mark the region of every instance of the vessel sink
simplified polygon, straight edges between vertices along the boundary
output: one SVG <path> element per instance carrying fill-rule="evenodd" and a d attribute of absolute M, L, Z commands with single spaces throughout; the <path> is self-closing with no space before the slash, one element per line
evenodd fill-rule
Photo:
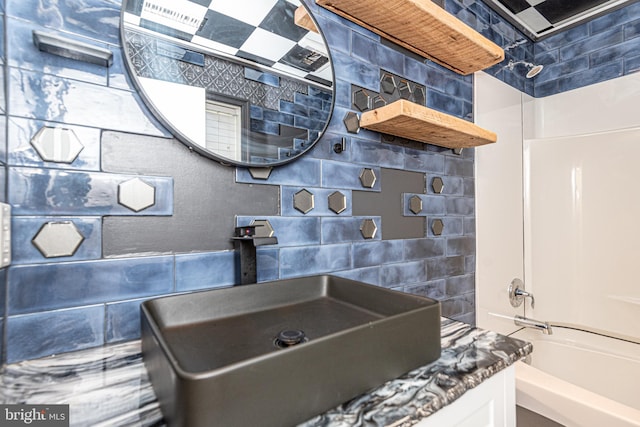
<path fill-rule="evenodd" d="M 440 355 L 440 304 L 434 300 L 327 275 L 273 281 L 166 297 L 146 301 L 141 305 L 142 341 L 143 359 L 166 420 L 170 426 L 277 427 L 291 426 L 307 420 L 409 371 L 438 359 Z"/>

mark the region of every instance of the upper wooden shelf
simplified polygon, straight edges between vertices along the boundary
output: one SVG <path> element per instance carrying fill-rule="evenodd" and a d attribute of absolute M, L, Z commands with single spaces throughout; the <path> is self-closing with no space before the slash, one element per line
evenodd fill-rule
<path fill-rule="evenodd" d="M 487 68 L 504 60 L 504 50 L 437 5 L 431 0 L 315 0 L 319 5 L 388 39 L 401 46 L 460 74 L 466 75 Z"/>
<path fill-rule="evenodd" d="M 372 110 L 363 113 L 360 120 L 360 127 L 379 132 L 448 148 L 467 148 L 497 142 L 497 135 L 472 123 L 437 111 L 405 100 L 399 100 L 385 106 Z"/>

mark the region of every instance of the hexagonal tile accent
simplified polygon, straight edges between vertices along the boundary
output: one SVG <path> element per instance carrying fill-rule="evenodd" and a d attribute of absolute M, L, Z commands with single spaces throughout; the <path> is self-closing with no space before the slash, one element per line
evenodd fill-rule
<path fill-rule="evenodd" d="M 314 194 L 305 189 L 304 189 L 294 194 L 293 199 L 293 204 L 295 209 L 305 214 L 306 214 L 315 208 Z"/>
<path fill-rule="evenodd" d="M 255 237 L 274 237 L 275 232 L 272 226 L 268 220 L 254 220 L 249 224 L 256 227 L 255 232 Z"/>
<path fill-rule="evenodd" d="M 409 210 L 416 215 L 423 211 L 423 204 L 422 200 L 419 196 L 415 195 L 409 199 Z"/>
<path fill-rule="evenodd" d="M 396 83 L 393 75 L 389 73 L 384 73 L 384 74 L 381 79 L 381 88 L 385 93 L 389 94 L 393 94 L 396 88 Z"/>
<path fill-rule="evenodd" d="M 417 87 L 414 92 L 413 94 L 413 98 L 415 103 L 421 105 L 425 105 L 426 101 L 426 98 L 425 89 L 421 87 Z"/>
<path fill-rule="evenodd" d="M 141 211 L 154 205 L 155 203 L 155 188 L 139 178 L 134 178 L 127 181 L 120 183 L 118 187 L 118 203 L 136 212 Z"/>
<path fill-rule="evenodd" d="M 388 104 L 387 103 L 387 102 L 382 96 L 378 95 L 373 98 L 373 107 L 374 109 L 382 107 Z"/>
<path fill-rule="evenodd" d="M 356 134 L 360 131 L 359 119 L 358 115 L 354 112 L 348 112 L 345 116 L 343 120 L 343 124 L 344 123 L 347 130 L 347 132 Z"/>
<path fill-rule="evenodd" d="M 444 222 L 440 219 L 436 219 L 432 221 L 432 223 L 431 228 L 434 235 L 438 236 L 442 235 L 444 227 Z"/>
<path fill-rule="evenodd" d="M 371 98 L 367 91 L 363 89 L 359 89 L 353 93 L 353 104 L 361 111 L 368 111 L 371 107 Z"/>
<path fill-rule="evenodd" d="M 267 180 L 270 176 L 271 173 L 273 169 L 272 167 L 268 167 L 266 168 L 249 168 L 249 172 L 253 179 Z"/>
<path fill-rule="evenodd" d="M 44 224 L 32 240 L 33 245 L 41 252 L 44 257 L 49 258 L 73 256 L 81 244 L 84 240 L 84 236 L 80 232 L 72 221 L 63 221 L 59 222 L 49 222 Z"/>
<path fill-rule="evenodd" d="M 329 207 L 334 213 L 339 214 L 346 210 L 346 197 L 342 192 L 336 191 L 329 195 L 328 200 Z"/>
<path fill-rule="evenodd" d="M 364 188 L 373 188 L 377 179 L 376 175 L 374 170 L 369 168 L 364 168 L 361 172 L 359 176 L 361 183 Z"/>
<path fill-rule="evenodd" d="M 377 226 L 374 220 L 372 219 L 365 219 L 362 223 L 360 229 L 362 236 L 366 239 L 374 239 L 377 233 Z"/>
<path fill-rule="evenodd" d="M 46 161 L 62 163 L 72 163 L 77 157 L 84 147 L 72 129 L 44 126 L 36 133 L 31 140 L 31 144 L 38 153 L 41 158 Z"/>
<path fill-rule="evenodd" d="M 432 181 L 432 188 L 435 193 L 440 194 L 441 194 L 444 188 L 444 183 L 441 177 L 434 177 Z"/>
<path fill-rule="evenodd" d="M 401 80 L 398 85 L 398 90 L 402 99 L 408 99 L 411 97 L 412 91 L 411 87 L 408 81 L 406 80 Z"/>

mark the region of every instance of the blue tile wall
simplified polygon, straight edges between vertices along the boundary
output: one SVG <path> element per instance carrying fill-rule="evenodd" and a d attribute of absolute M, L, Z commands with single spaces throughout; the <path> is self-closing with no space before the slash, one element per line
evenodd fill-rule
<path fill-rule="evenodd" d="M 638 71 L 640 62 L 640 3 L 635 3 L 562 33 L 550 37 L 535 44 L 535 61 L 544 65 L 544 70 L 535 79 L 535 97 L 543 97 L 612 79 Z"/>
<path fill-rule="evenodd" d="M 119 0 L 51 1 L 45 8 L 39 0 L 8 0 L 1 11 L 1 35 L 8 34 L 7 44 L 0 42 L 0 57 L 9 97 L 5 99 L 4 84 L 0 84 L 0 130 L 0 169 L 0 199 L 13 204 L 13 265 L 0 271 L 0 353 L 4 363 L 139 338 L 139 303 L 155 296 L 229 286 L 238 283 L 237 256 L 234 251 L 154 254 L 137 254 L 115 259 L 104 258 L 101 252 L 102 218 L 106 215 L 172 215 L 173 181 L 171 176 L 142 176 L 157 185 L 156 206 L 135 214 L 117 203 L 117 184 L 134 176 L 101 171 L 101 135 L 105 130 L 164 137 L 171 136 L 142 104 L 125 71 L 119 36 Z M 248 185 L 272 184 L 280 187 L 279 216 L 256 217 L 236 212 L 235 224 L 244 225 L 255 219 L 270 220 L 280 244 L 258 248 L 258 281 L 327 273 L 440 299 L 444 315 L 474 323 L 475 233 L 474 150 L 465 150 L 461 156 L 437 147 L 383 143 L 380 134 L 362 129 L 358 134 L 347 133 L 342 118 L 352 110 L 352 84 L 379 93 L 381 68 L 427 87 L 427 106 L 472 121 L 473 76 L 462 76 L 382 43 L 377 35 L 317 6 L 312 0 L 303 0 L 313 13 L 328 42 L 335 71 L 335 109 L 324 136 L 308 154 L 293 163 L 274 169 L 267 180 L 254 179 L 247 169 L 236 168 L 236 182 Z M 544 96 L 639 70 L 640 56 L 635 43 L 640 32 L 640 2 L 534 45 L 479 0 L 445 0 L 445 9 L 506 49 L 506 60 L 486 71 L 529 95 Z M 421 195 L 427 227 L 424 238 L 401 240 L 364 240 L 359 230 L 363 217 L 352 216 L 352 190 L 382 191 L 380 179 L 372 189 L 363 189 L 358 177 L 363 168 L 372 168 L 380 177 L 380 167 L 425 173 L 427 190 Z M 36 51 L 30 39 L 31 30 L 62 31 L 66 37 L 109 48 L 114 54 L 114 64 L 106 69 Z M 31 138 L 43 126 L 71 128 L 85 148 L 72 164 L 42 161 L 31 145 Z M 72 257 L 46 258 L 30 242 L 43 223 L 72 220 L 85 239 Z M 281 106 L 281 112 L 314 122 L 329 106 L 319 93 Z M 316 196 L 315 208 L 305 215 L 293 208 L 293 195 L 304 188 Z M 545 64 L 545 71 L 533 80 L 526 79 L 521 69 L 507 70 L 509 60 Z M 347 209 L 339 215 L 329 209 L 327 197 L 338 190 L 347 198 Z M 435 195 L 429 184 L 436 175 L 445 181 L 444 193 Z M 444 221 L 444 233 L 435 237 L 429 226 L 435 218 Z M 337 154 L 332 148 L 345 138 L 346 150 Z M 227 183 L 210 183 L 212 193 L 224 189 Z M 413 195 L 408 193 L 388 203 L 405 203 Z"/>

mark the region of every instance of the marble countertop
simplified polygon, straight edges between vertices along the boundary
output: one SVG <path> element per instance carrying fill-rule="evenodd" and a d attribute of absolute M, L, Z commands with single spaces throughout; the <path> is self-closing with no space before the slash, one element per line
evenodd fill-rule
<path fill-rule="evenodd" d="M 141 357 L 139 340 L 126 343 L 59 355 L 36 360 L 7 365 L 0 377 L 0 403 L 69 404 L 71 426 L 161 426 L 165 424 Z M 410 426 L 459 398 L 463 393 L 532 352 L 532 344 L 442 318 L 442 354 L 440 359 L 406 374 L 306 422 L 301 427 L 315 427 L 326 426 L 337 427 L 403 425 Z"/>

